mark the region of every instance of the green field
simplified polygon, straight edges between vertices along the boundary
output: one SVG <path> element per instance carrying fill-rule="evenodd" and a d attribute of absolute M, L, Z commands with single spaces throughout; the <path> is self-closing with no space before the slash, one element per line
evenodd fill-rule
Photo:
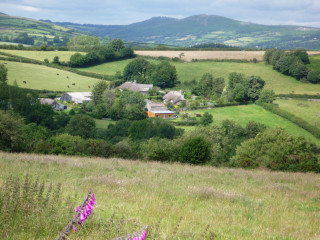
<path fill-rule="evenodd" d="M 244 126 L 250 121 L 255 121 L 264 124 L 269 127 L 275 128 L 276 127 L 281 127 L 285 129 L 290 133 L 294 135 L 301 135 L 315 143 L 319 145 L 320 143 L 320 139 L 316 138 L 308 132 L 287 120 L 281 117 L 267 111 L 261 107 L 257 105 L 247 105 L 243 106 L 238 106 L 218 108 L 197 110 L 191 111 L 186 111 L 186 113 L 190 113 L 194 117 L 196 113 L 202 114 L 208 112 L 213 115 L 213 124 L 221 122 L 223 120 L 228 119 L 233 120 L 242 126 Z M 181 121 L 184 120 L 180 117 L 174 121 Z M 180 113 L 185 113 L 184 111 Z"/>
<path fill-rule="evenodd" d="M 317 123 L 318 128 L 320 128 L 320 101 L 318 102 L 309 101 L 294 99 L 277 99 L 274 103 L 278 104 L 280 108 L 285 110 L 301 118 L 310 124 L 314 126 L 315 126 L 316 122 L 316 114 L 318 114 Z"/>
<path fill-rule="evenodd" d="M 33 59 L 37 60 L 42 61 L 45 59 L 47 59 L 51 62 L 55 56 L 58 56 L 60 61 L 69 61 L 70 57 L 77 52 L 69 51 L 36 51 L 16 50 L 12 50 L 0 49 L 0 55 L 1 53 L 2 52 L 7 53 L 22 57 Z"/>
<path fill-rule="evenodd" d="M 94 119 L 96 124 L 96 128 L 101 129 L 107 129 L 108 127 L 111 123 L 115 123 L 115 121 L 109 120 L 98 119 Z"/>
<path fill-rule="evenodd" d="M 40 65 L 31 64 L 15 62 L 5 61 L 0 61 L 1 64 L 5 62 L 8 64 L 4 65 L 8 68 L 8 83 L 12 85 L 16 81 L 19 86 L 24 88 L 37 89 L 42 90 L 42 89 L 59 91 L 82 92 L 87 92 L 91 91 L 94 84 L 100 80 L 96 79 L 79 75 L 69 72 L 61 70 Z M 92 88 L 87 88 L 89 84 Z M 23 83 L 24 80 L 27 83 Z M 72 85 L 73 82 L 76 85 Z M 67 87 L 69 84 L 69 88 Z"/>
<path fill-rule="evenodd" d="M 308 68 L 318 71 L 320 71 L 320 55 L 316 55 L 312 56 L 309 56 L 310 64 L 307 65 Z"/>
<path fill-rule="evenodd" d="M 178 79 L 182 82 L 189 81 L 195 78 L 199 80 L 204 73 L 212 73 L 214 77 L 224 77 L 227 82 L 228 76 L 231 72 L 236 72 L 245 74 L 245 76 L 257 75 L 266 81 L 266 89 L 273 89 L 278 94 L 288 94 L 293 92 L 297 94 L 320 94 L 320 84 L 302 83 L 289 76 L 286 76 L 272 69 L 272 65 L 267 65 L 263 63 L 246 63 L 224 62 L 205 61 L 203 62 L 192 62 L 188 63 L 178 62 L 171 62 L 177 68 Z M 109 63 L 107 63 L 87 68 L 81 68 L 82 71 L 94 72 L 102 74 L 113 75 L 118 71 L 122 72 L 124 68 L 131 60 L 126 60 Z M 155 63 L 159 63 L 159 61 L 152 60 Z"/>
<path fill-rule="evenodd" d="M 320 202 L 319 198 L 320 186 L 320 175 L 313 173 L 295 173 L 273 172 L 262 170 L 251 170 L 218 168 L 203 166 L 194 166 L 178 164 L 167 164 L 156 162 L 146 162 L 116 159 L 69 157 L 44 155 L 10 154 L 0 152 L 0 185 L 10 175 L 23 178 L 27 173 L 34 181 L 38 175 L 41 181 L 45 181 L 46 185 L 62 183 L 62 199 L 72 198 L 76 208 L 79 203 L 83 201 L 90 188 L 94 192 L 97 204 L 92 214 L 78 231 L 70 235 L 70 239 L 111 239 L 127 233 L 122 232 L 122 228 L 131 225 L 134 230 L 149 224 L 151 231 L 146 239 L 214 239 L 236 239 L 318 239 L 320 235 L 319 220 Z M 0 232 L 0 236 L 7 239 L 34 239 L 33 229 L 20 229 L 7 237 L 4 232 Z M 47 239 L 57 239 L 59 232 L 54 232 L 50 229 L 44 229 Z M 110 228 L 110 217 L 117 225 L 113 228 L 118 230 L 111 237 L 106 237 Z M 67 223 L 69 219 L 56 219 Z M 114 212 L 116 217 L 111 218 Z"/>

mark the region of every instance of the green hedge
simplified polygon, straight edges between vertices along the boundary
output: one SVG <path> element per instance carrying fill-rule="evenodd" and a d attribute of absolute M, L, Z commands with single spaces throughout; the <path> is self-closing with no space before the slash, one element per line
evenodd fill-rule
<path fill-rule="evenodd" d="M 309 132 L 314 136 L 318 138 L 320 138 L 320 129 L 317 128 L 313 126 L 307 122 L 300 118 L 284 110 L 273 104 L 266 104 L 261 103 L 263 104 L 258 104 L 258 105 L 263 107 L 264 109 L 273 113 L 286 119 L 290 121 Z"/>
<path fill-rule="evenodd" d="M 320 99 L 320 95 L 316 95 L 300 94 L 277 94 L 276 97 L 285 98 L 291 98 L 306 99 Z"/>

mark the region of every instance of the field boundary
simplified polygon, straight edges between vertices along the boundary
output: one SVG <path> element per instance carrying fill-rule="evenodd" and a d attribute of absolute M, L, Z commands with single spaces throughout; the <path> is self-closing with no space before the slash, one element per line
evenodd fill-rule
<path fill-rule="evenodd" d="M 300 127 L 305 130 L 307 131 L 315 137 L 319 139 L 320 139 L 320 129 L 316 128 L 304 120 L 289 112 L 279 108 L 279 107 L 274 104 L 270 104 L 265 103 L 261 104 L 256 104 L 262 107 L 266 110 L 279 116 L 284 118 Z"/>

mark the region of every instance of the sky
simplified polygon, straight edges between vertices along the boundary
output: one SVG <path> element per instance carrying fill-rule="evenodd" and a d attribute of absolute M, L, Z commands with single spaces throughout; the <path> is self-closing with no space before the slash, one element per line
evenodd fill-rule
<path fill-rule="evenodd" d="M 53 21 L 95 24 L 114 25 L 123 25 L 143 21 L 155 16 L 164 16 L 178 18 L 182 18 L 200 14 L 217 15 L 243 21 L 269 25 L 296 25 L 316 27 L 320 27 L 320 0 L 195 0 L 102 0 L 0 0 L 0 12 L 15 16 L 26 17 L 36 19 L 48 19 Z"/>

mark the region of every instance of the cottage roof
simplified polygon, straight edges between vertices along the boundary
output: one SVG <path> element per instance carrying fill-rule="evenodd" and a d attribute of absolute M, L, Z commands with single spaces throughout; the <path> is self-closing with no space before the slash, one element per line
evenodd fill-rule
<path fill-rule="evenodd" d="M 119 88 L 122 89 L 126 89 L 137 92 L 146 92 L 150 89 L 153 88 L 153 84 L 142 84 L 136 83 L 136 81 L 132 82 L 126 82 L 122 84 Z"/>
<path fill-rule="evenodd" d="M 181 101 L 185 100 L 184 95 L 183 95 L 181 90 L 179 91 L 171 91 L 169 92 L 165 95 L 163 97 L 165 103 L 172 102 L 174 104 L 175 104 Z"/>
<path fill-rule="evenodd" d="M 57 103 L 54 99 L 46 98 L 39 98 L 40 103 L 43 104 L 47 104 L 52 105 L 56 103 Z"/>

